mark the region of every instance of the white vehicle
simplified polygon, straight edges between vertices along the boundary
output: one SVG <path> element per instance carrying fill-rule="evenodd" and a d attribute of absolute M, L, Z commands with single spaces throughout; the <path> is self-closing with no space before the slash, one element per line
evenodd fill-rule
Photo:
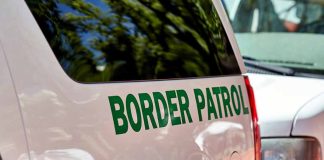
<path fill-rule="evenodd" d="M 236 160 L 240 159 L 249 160 L 259 160 L 260 140 L 252 89 L 246 76 L 243 62 L 238 50 L 231 27 L 220 2 L 209 0 L 201 1 L 185 0 L 157 1 L 135 0 L 74 0 L 2 0 L 0 7 L 0 137 L 0 160 L 126 160 L 130 159 L 147 160 L 155 159 L 162 160 Z"/>
<path fill-rule="evenodd" d="M 228 12 L 231 19 L 238 43 L 248 70 L 251 83 L 254 88 L 260 125 L 262 142 L 262 159 L 267 160 L 285 159 L 304 160 L 322 160 L 324 151 L 324 126 L 323 128 L 324 117 L 324 48 L 323 44 L 324 40 L 324 0 L 307 0 L 303 1 L 287 0 L 273 0 L 269 1 L 257 0 L 248 1 L 229 0 L 225 3 L 228 8 Z"/>

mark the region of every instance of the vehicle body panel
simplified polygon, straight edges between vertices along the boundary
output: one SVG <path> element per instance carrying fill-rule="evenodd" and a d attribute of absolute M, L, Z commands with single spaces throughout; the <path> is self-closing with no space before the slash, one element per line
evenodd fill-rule
<path fill-rule="evenodd" d="M 3 49 L 0 41 L 0 91 L 1 89 L 0 96 L 0 115 L 1 119 L 0 126 L 1 127 L 0 132 L 0 151 L 1 149 L 0 155 L 2 158 L 11 159 L 19 159 L 22 154 L 28 153 L 26 138 L 24 130 L 23 123 L 21 115 L 21 112 L 15 91 L 14 85 L 13 85 L 11 77 L 10 72 L 7 66 L 6 58 L 3 52 Z"/>
<path fill-rule="evenodd" d="M 204 111 L 203 121 L 199 122 L 195 99 L 193 91 L 196 87 L 205 91 L 206 88 L 222 86 L 240 85 L 243 93 L 244 106 L 249 107 L 249 102 L 243 76 L 239 75 L 227 77 L 212 77 L 175 80 L 140 81 L 134 82 L 120 82 L 93 84 L 82 84 L 74 81 L 68 77 L 61 67 L 33 17 L 23 0 L 4 0 L 0 6 L 0 10 L 7 15 L 1 14 L 0 21 L 3 22 L 0 28 L 0 36 L 12 75 L 25 127 L 29 150 L 31 159 L 73 159 L 77 160 L 108 159 L 202 159 L 229 159 L 235 150 L 243 159 L 254 159 L 253 129 L 251 125 L 251 115 L 249 114 L 208 121 L 206 111 Z M 188 94 L 191 114 L 193 122 L 175 126 L 171 126 L 170 122 L 165 128 L 159 128 L 134 132 L 129 128 L 128 133 L 116 135 L 108 96 L 118 96 L 125 98 L 127 94 L 131 94 L 160 92 L 164 95 L 166 91 L 184 89 Z M 22 159 L 28 159 L 28 153 L 20 151 Z M 229 39 L 234 42 L 233 34 L 229 34 Z M 214 1 L 219 10 L 220 2 Z M 238 56 L 238 48 L 234 47 L 235 52 Z M 179 116 L 180 112 L 175 112 L 175 116 Z M 238 60 L 242 68 L 243 62 Z M 172 103 L 178 103 L 174 98 Z M 222 13 L 221 17 L 226 16 Z"/>
<path fill-rule="evenodd" d="M 308 102 L 321 93 L 324 89 L 324 82 L 323 80 L 308 78 L 291 77 L 259 74 L 255 74 L 249 73 L 250 80 L 252 85 L 254 89 L 259 117 L 259 122 L 261 126 L 261 137 L 283 137 L 290 136 L 292 128 L 294 118 L 300 109 Z"/>
<path fill-rule="evenodd" d="M 300 137 L 307 136 L 314 137 L 319 141 L 322 146 L 321 147 L 321 152 L 323 155 L 324 151 L 323 147 L 324 143 L 324 129 L 322 125 L 324 121 L 324 92 L 320 93 L 322 94 L 316 96 L 302 107 L 297 114 L 295 118 L 291 135 L 294 136 L 302 136 Z"/>

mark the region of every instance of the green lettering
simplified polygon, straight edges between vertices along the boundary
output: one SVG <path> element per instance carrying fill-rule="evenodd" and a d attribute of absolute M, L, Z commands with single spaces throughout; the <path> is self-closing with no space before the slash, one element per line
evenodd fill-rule
<path fill-rule="evenodd" d="M 201 110 L 205 108 L 205 101 L 203 93 L 201 89 L 194 89 L 195 98 L 197 106 L 198 112 L 199 121 L 200 121 L 204 120 L 202 119 L 202 115 Z"/>
<path fill-rule="evenodd" d="M 220 88 L 218 87 L 213 87 L 212 89 L 213 93 L 216 97 L 217 104 L 218 108 L 219 118 L 223 118 L 222 114 L 222 110 L 220 102 L 219 94 L 221 93 L 220 90 Z"/>
<path fill-rule="evenodd" d="M 165 127 L 168 123 L 169 118 L 168 118 L 169 116 L 168 111 L 168 107 L 165 99 L 162 94 L 163 93 L 157 92 L 153 92 L 154 101 L 156 109 L 157 115 L 158 120 L 159 128 Z M 164 115 L 163 119 L 162 117 L 160 107 L 159 101 L 160 102 L 161 102 L 163 107 Z"/>
<path fill-rule="evenodd" d="M 144 126 L 145 126 L 145 130 L 148 130 L 149 128 L 149 122 L 148 124 L 149 120 L 147 119 L 150 119 L 151 123 L 153 127 L 153 128 L 157 128 L 157 127 L 153 114 L 153 103 L 151 98 L 149 94 L 147 93 L 140 93 L 139 96 L 140 101 L 141 105 L 142 112 L 143 116 Z M 145 105 L 145 104 L 145 100 L 148 104 L 147 108 Z"/>
<path fill-rule="evenodd" d="M 206 88 L 206 96 L 207 100 L 208 112 L 208 120 L 211 120 L 211 116 L 212 114 L 214 119 L 218 119 L 218 117 L 216 111 L 215 106 L 212 95 L 211 96 L 211 92 L 209 88 Z"/>
<path fill-rule="evenodd" d="M 234 110 L 236 114 L 236 115 L 240 115 L 241 113 L 241 106 L 239 97 L 238 92 L 235 86 L 233 84 L 231 87 L 231 95 L 232 103 Z M 237 104 L 234 102 L 237 101 Z"/>
<path fill-rule="evenodd" d="M 228 117 L 228 111 L 230 115 L 230 116 L 234 116 L 233 115 L 230 104 L 230 98 L 228 89 L 225 87 L 220 87 L 221 91 L 222 98 L 224 111 L 225 115 L 225 117 Z"/>
<path fill-rule="evenodd" d="M 138 103 L 134 95 L 130 94 L 129 93 L 126 97 L 126 109 L 129 121 L 132 128 L 135 132 L 139 132 L 141 130 L 142 120 L 140 108 Z M 132 115 L 132 106 L 134 106 L 136 114 L 136 118 L 137 122 L 136 123 Z M 134 105 L 131 105 L 132 104 Z"/>
<path fill-rule="evenodd" d="M 127 119 L 124 113 L 124 106 L 122 100 L 119 96 L 110 96 L 108 97 L 111 109 L 114 125 L 115 129 L 115 133 L 118 134 L 123 134 L 127 132 L 128 130 L 128 126 Z M 118 104 L 120 109 L 118 110 L 117 111 L 116 104 Z M 119 120 L 123 121 L 122 122 L 122 124 L 119 124 L 118 121 Z"/>
<path fill-rule="evenodd" d="M 192 122 L 192 118 L 189 110 L 189 99 L 187 93 L 183 90 L 177 90 L 177 95 L 179 103 L 182 124 L 185 124 L 186 122 L 186 115 L 190 124 Z M 181 100 L 184 99 L 184 101 Z"/>
<path fill-rule="evenodd" d="M 244 116 L 245 114 L 249 114 L 249 108 L 245 106 L 244 99 L 242 92 L 241 87 L 242 86 L 238 85 L 239 89 L 240 97 L 242 103 L 243 111 Z"/>
<path fill-rule="evenodd" d="M 181 120 L 180 117 L 175 117 L 174 112 L 177 111 L 178 111 L 177 106 L 175 103 L 172 103 L 172 99 L 175 98 L 176 98 L 176 93 L 173 89 L 172 91 L 166 91 L 167 100 L 169 108 L 170 115 L 171 119 L 171 124 L 173 125 L 177 125 L 181 124 Z"/>

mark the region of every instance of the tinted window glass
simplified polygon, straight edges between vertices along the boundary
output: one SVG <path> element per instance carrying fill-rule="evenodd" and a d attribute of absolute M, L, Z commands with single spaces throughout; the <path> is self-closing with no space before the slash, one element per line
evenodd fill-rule
<path fill-rule="evenodd" d="M 232 74 L 241 74 L 237 62 L 230 44 L 215 8 L 210 0 L 72 0 L 28 0 L 26 1 L 61 65 L 70 77 L 80 82 L 95 82 L 123 80 L 136 80 L 193 77 Z"/>

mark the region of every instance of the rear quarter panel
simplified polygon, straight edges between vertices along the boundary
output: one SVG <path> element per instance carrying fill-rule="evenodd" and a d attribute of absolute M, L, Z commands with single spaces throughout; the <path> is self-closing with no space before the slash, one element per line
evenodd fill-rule
<path fill-rule="evenodd" d="M 293 126 L 291 135 L 294 136 L 301 136 L 312 137 L 316 138 L 319 142 L 321 146 L 321 152 L 323 156 L 324 150 L 323 148 L 324 144 L 324 129 L 322 125 L 324 121 L 324 93 L 322 93 L 317 96 L 316 96 L 304 105 L 299 111 L 296 115 Z"/>

